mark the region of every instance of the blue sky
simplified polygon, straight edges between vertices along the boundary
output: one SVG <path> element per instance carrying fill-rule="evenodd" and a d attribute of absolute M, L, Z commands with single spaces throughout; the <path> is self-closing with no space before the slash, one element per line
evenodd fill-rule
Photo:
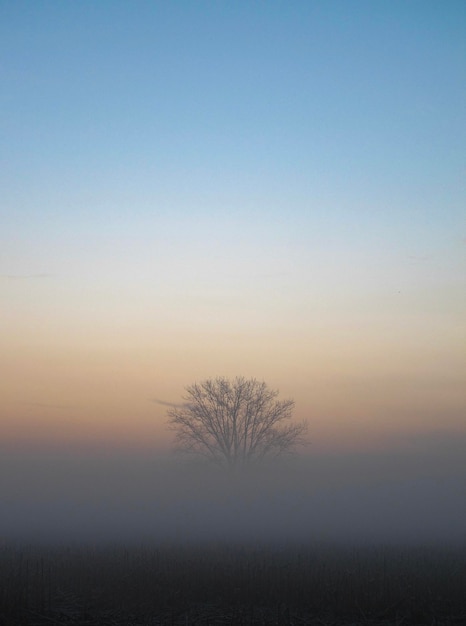
<path fill-rule="evenodd" d="M 191 194 L 235 194 L 239 205 L 243 196 L 255 194 L 266 200 L 290 197 L 304 211 L 302 195 L 335 194 L 350 205 L 353 194 L 359 202 L 395 191 L 393 210 L 399 211 L 401 190 L 412 201 L 421 196 L 426 214 L 436 213 L 439 189 L 461 183 L 464 139 L 464 35 L 466 10 L 462 2 L 354 2 L 236 3 L 192 2 L 2 3 L 3 127 L 13 192 L 25 174 L 42 190 L 50 179 L 64 192 L 71 187 L 93 191 L 163 196 L 184 187 Z M 450 196 L 451 209 L 458 211 L 458 199 Z M 213 210 L 216 197 L 203 197 Z"/>

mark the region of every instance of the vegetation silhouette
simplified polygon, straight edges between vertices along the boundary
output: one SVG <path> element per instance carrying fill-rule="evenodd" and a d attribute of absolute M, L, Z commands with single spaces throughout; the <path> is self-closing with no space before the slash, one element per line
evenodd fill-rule
<path fill-rule="evenodd" d="M 262 461 L 292 451 L 298 444 L 306 443 L 307 422 L 289 423 L 295 405 L 292 399 L 278 400 L 279 391 L 268 388 L 267 383 L 251 378 L 237 377 L 231 380 L 221 376 L 187 386 L 183 397 L 184 403 L 168 410 L 169 428 L 176 433 L 176 443 L 179 450 L 206 458 L 218 466 L 230 470 L 236 470 L 252 466 Z"/>

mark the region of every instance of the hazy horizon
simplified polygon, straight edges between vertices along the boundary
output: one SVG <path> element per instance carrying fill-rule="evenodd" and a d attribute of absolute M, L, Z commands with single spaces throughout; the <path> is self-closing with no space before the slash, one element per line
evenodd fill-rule
<path fill-rule="evenodd" d="M 0 532 L 4 540 L 52 542 L 74 541 L 152 543 L 168 541 L 187 542 L 223 541 L 266 542 L 289 544 L 325 541 L 361 544 L 374 543 L 452 545 L 464 543 L 466 472 L 466 438 L 438 433 L 435 437 L 405 439 L 373 453 L 313 451 L 268 463 L 236 476 L 214 466 L 155 450 L 116 450 L 108 447 L 80 448 L 1 447 L 0 464 L 2 512 Z"/>

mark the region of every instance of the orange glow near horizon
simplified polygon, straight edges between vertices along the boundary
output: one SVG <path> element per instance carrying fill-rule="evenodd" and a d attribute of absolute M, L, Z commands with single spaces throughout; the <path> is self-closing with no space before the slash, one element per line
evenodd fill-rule
<path fill-rule="evenodd" d="M 34 344 L 34 332 L 7 336 L 1 358 L 4 375 L 1 380 L 0 439 L 4 441 L 58 442 L 106 442 L 110 445 L 169 448 L 172 434 L 166 428 L 166 403 L 180 401 L 185 385 L 207 377 L 244 375 L 258 378 L 279 389 L 282 397 L 291 397 L 296 401 L 295 419 L 308 419 L 310 440 L 316 449 L 378 446 L 385 437 L 439 429 L 464 430 L 464 394 L 460 372 L 462 356 L 459 344 L 455 344 L 455 329 L 450 329 L 449 346 L 444 333 L 436 344 L 423 345 L 424 331 L 418 327 L 407 332 L 399 328 L 384 334 L 381 329 L 333 327 L 331 323 L 321 323 L 319 333 L 308 327 L 301 331 L 273 331 L 234 333 L 207 330 L 159 333 L 147 331 L 148 318 L 141 331 L 119 333 L 112 329 L 89 335 L 42 332 L 40 344 Z"/>

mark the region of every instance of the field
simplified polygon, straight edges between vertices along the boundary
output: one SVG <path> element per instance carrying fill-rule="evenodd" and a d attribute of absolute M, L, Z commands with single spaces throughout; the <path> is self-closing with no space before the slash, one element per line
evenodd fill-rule
<path fill-rule="evenodd" d="M 6 544 L 0 548 L 0 625 L 5 626 L 68 624 L 97 625 L 192 625 L 313 624 L 337 626 L 341 624 L 418 624 L 455 625 L 466 624 L 466 548 L 412 547 L 355 547 L 328 545 L 297 545 L 201 544 L 194 545 L 124 546 L 59 545 L 44 547 Z"/>

